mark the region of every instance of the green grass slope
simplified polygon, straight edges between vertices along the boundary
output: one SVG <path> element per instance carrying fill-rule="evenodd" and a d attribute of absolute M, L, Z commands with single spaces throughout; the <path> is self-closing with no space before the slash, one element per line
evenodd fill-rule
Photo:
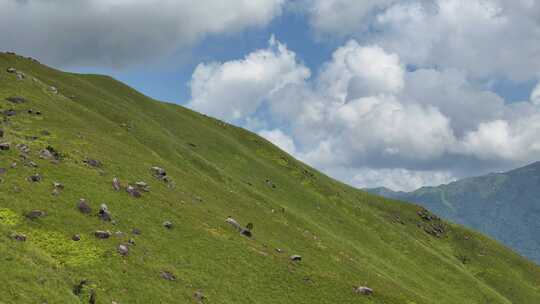
<path fill-rule="evenodd" d="M 256 135 L 178 106 L 155 101 L 108 77 L 63 73 L 18 56 L 1 53 L 0 58 L 0 107 L 4 136 L 0 141 L 12 144 L 9 150 L 0 151 L 0 179 L 0 303 L 197 303 L 194 293 L 200 291 L 205 296 L 203 303 L 394 303 L 399 304 L 444 303 L 540 303 L 540 268 L 494 241 L 456 225 L 442 222 L 422 212 L 420 207 L 381 198 L 352 188 L 329 178 L 299 162 Z M 124 186 L 139 181 L 147 182 L 151 190 L 138 198 L 131 197 L 125 190 L 115 191 L 110 183 L 116 176 Z M 252 238 L 241 235 L 224 220 L 230 215 L 243 225 L 253 223 Z M 40 158 L 39 151 L 52 146 L 62 156 L 58 162 Z M 152 177 L 151 166 L 164 167 L 171 180 L 167 183 Z M 101 203 L 107 203 L 114 222 L 103 221 L 96 215 Z M 80 213 L 77 207 L 80 198 L 86 199 L 93 210 L 89 215 Z M 356 294 L 353 287 L 368 286 L 375 291 L 369 296 Z M 31 220 L 23 215 L 32 210 L 43 210 L 47 215 Z M 110 230 L 114 235 L 104 240 L 94 237 L 95 230 Z M 133 241 L 127 256 L 119 255 L 117 246 Z M 25 79 L 18 80 L 16 74 L 5 72 L 10 66 L 25 73 Z M 11 96 L 23 96 L 28 102 L 15 104 L 4 99 Z M 65 188 L 52 196 L 53 182 L 61 182 Z M 103 165 L 97 168 L 84 163 L 86 159 L 98 159 Z M 11 239 L 13 233 L 26 234 L 26 242 Z M 28 177 L 37 173 L 43 178 L 40 182 L 28 182 Z M 292 262 L 289 257 L 294 254 L 302 255 L 302 262 Z M 175 280 L 164 280 L 162 272 L 174 274 Z M 16 144 L 26 144 L 30 151 L 21 152 Z M 173 222 L 173 229 L 163 227 L 163 221 Z M 81 241 L 72 241 L 73 234 L 80 234 Z M 11 109 L 17 111 L 15 116 L 4 115 Z M 136 227 L 142 234 L 132 234 Z M 75 288 L 84 279 L 87 283 Z"/>

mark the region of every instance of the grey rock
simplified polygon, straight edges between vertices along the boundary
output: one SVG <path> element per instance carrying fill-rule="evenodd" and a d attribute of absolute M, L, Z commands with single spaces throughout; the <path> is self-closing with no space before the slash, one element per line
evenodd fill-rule
<path fill-rule="evenodd" d="M 148 192 L 150 191 L 148 184 L 142 181 L 140 181 L 135 183 L 136 188 L 141 191 Z"/>
<path fill-rule="evenodd" d="M 132 197 L 136 198 L 140 198 L 142 196 L 139 190 L 134 187 L 130 185 L 128 185 L 126 189 L 126 193 L 127 191 Z"/>
<path fill-rule="evenodd" d="M 173 281 L 175 281 L 177 279 L 175 275 L 172 273 L 168 271 L 162 271 L 161 273 L 161 277 L 166 280 Z"/>
<path fill-rule="evenodd" d="M 100 208 L 98 212 L 98 217 L 103 220 L 106 221 L 110 221 L 112 220 L 112 216 L 108 209 L 108 206 L 105 204 L 101 204 Z"/>
<path fill-rule="evenodd" d="M 20 104 L 28 102 L 26 101 L 28 100 L 23 97 L 19 96 L 13 96 L 5 98 L 8 101 L 15 104 Z"/>
<path fill-rule="evenodd" d="M 56 189 L 64 189 L 64 185 L 61 183 L 57 182 L 53 182 L 53 187 Z"/>
<path fill-rule="evenodd" d="M 6 110 L 3 112 L 5 116 L 12 117 L 10 116 L 14 116 L 18 113 L 13 109 L 9 109 L 7 110 Z"/>
<path fill-rule="evenodd" d="M 25 73 L 20 71 L 16 71 L 15 74 L 16 72 L 16 76 L 18 80 L 22 80 L 26 78 L 26 77 Z"/>
<path fill-rule="evenodd" d="M 290 260 L 296 262 L 300 262 L 302 259 L 303 258 L 299 255 L 292 255 L 290 258 Z"/>
<path fill-rule="evenodd" d="M 102 167 L 102 163 L 98 160 L 92 159 L 86 159 L 84 162 L 88 165 L 92 167 L 94 167 L 98 168 Z"/>
<path fill-rule="evenodd" d="M 42 179 L 41 175 L 36 173 L 37 174 L 34 174 L 28 177 L 28 180 L 31 182 L 41 182 L 42 180 Z"/>
<path fill-rule="evenodd" d="M 140 229 L 136 228 L 132 229 L 132 234 L 137 235 L 141 235 L 141 233 Z"/>
<path fill-rule="evenodd" d="M 115 177 L 116 178 L 113 178 L 112 182 L 112 186 L 115 191 L 120 191 L 121 189 L 121 185 L 119 179 Z"/>
<path fill-rule="evenodd" d="M 371 288 L 363 286 L 361 286 L 355 289 L 355 293 L 359 294 L 360 295 L 372 295 L 374 291 Z"/>
<path fill-rule="evenodd" d="M 109 231 L 105 231 L 97 230 L 99 231 L 95 231 L 94 234 L 95 237 L 101 239 L 107 239 L 111 237 L 111 232 Z"/>
<path fill-rule="evenodd" d="M 173 227 L 173 223 L 169 221 L 165 221 L 163 224 L 164 227 L 168 229 L 172 229 Z"/>
<path fill-rule="evenodd" d="M 25 217 L 31 220 L 34 220 L 45 216 L 47 214 L 43 211 L 39 210 L 34 210 L 27 212 L 25 215 Z"/>
<path fill-rule="evenodd" d="M 203 293 L 203 292 L 199 290 L 194 293 L 194 298 L 197 302 L 202 303 L 206 298 Z"/>
<path fill-rule="evenodd" d="M 80 199 L 78 204 L 78 208 L 81 213 L 85 214 L 89 214 L 93 211 L 92 210 L 86 199 Z"/>
<path fill-rule="evenodd" d="M 5 151 L 10 150 L 11 145 L 9 144 L 11 143 L 0 143 L 0 150 Z"/>
<path fill-rule="evenodd" d="M 135 240 L 131 238 L 128 240 L 128 245 L 135 245 Z"/>
<path fill-rule="evenodd" d="M 50 86 L 49 89 L 50 92 L 54 94 L 58 94 L 58 89 L 56 87 L 52 86 Z"/>
<path fill-rule="evenodd" d="M 16 71 L 16 69 L 12 67 L 10 67 L 6 69 L 6 72 L 9 73 L 15 73 Z"/>
<path fill-rule="evenodd" d="M 11 239 L 14 240 L 23 242 L 27 240 L 27 238 L 25 234 L 19 233 L 12 233 L 10 236 Z"/>
<path fill-rule="evenodd" d="M 20 152 L 25 153 L 30 153 L 30 148 L 25 144 L 17 144 L 16 147 Z"/>
<path fill-rule="evenodd" d="M 119 254 L 123 256 L 127 256 L 129 253 L 129 247 L 125 245 L 122 244 L 118 246 L 117 250 Z"/>
<path fill-rule="evenodd" d="M 52 152 L 46 149 L 42 149 L 41 151 L 40 149 L 39 156 L 42 159 L 52 160 L 51 159 L 55 158 L 55 157 Z"/>
<path fill-rule="evenodd" d="M 226 223 L 230 224 L 230 225 L 236 229 L 236 230 L 241 231 L 242 229 L 241 225 L 234 219 L 232 217 L 228 217 L 226 220 Z"/>
<path fill-rule="evenodd" d="M 81 236 L 78 234 L 76 234 L 72 236 L 72 240 L 75 241 L 79 241 L 81 240 Z"/>

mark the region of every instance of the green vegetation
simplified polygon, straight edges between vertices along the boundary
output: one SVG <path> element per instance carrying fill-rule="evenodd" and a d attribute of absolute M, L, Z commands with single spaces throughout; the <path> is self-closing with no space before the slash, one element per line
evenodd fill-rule
<path fill-rule="evenodd" d="M 6 168 L 0 188 L 0 303 L 89 303 L 94 294 L 97 303 L 196 303 L 195 292 L 202 291 L 205 303 L 299 303 L 441 303 L 540 303 L 540 268 L 494 241 L 459 226 L 443 222 L 416 206 L 385 199 L 354 189 L 327 177 L 294 159 L 254 134 L 175 105 L 157 102 L 108 77 L 63 73 L 15 55 L 0 54 L 0 111 L 14 109 L 18 115 L 3 118 L 0 128 L 6 133 L 0 142 L 10 142 L 11 149 L 0 152 L 0 168 Z M 114 191 L 111 180 L 116 176 L 123 186 L 145 181 L 151 189 L 139 198 L 132 197 L 125 190 Z M 251 238 L 242 235 L 225 221 L 229 215 L 245 226 L 252 222 Z M 103 221 L 96 215 L 101 203 L 106 203 L 115 222 Z M 149 169 L 154 166 L 164 167 L 170 180 L 166 182 L 155 177 Z M 89 215 L 81 213 L 76 206 L 81 198 L 86 199 L 93 210 Z M 127 243 L 130 238 L 135 242 L 124 257 L 117 252 L 118 245 Z M 60 157 L 41 159 L 38 152 L 48 147 Z M 353 290 L 360 285 L 374 289 L 373 295 L 358 295 Z M 31 220 L 23 215 L 32 210 L 42 210 L 47 214 Z M 96 230 L 112 231 L 110 239 L 98 239 L 93 235 Z M 24 72 L 26 77 L 19 81 L 15 74 L 5 72 L 9 66 Z M 10 96 L 23 96 L 28 102 L 15 104 L 4 99 Z M 27 160 L 22 158 L 17 143 L 30 147 Z M 10 238 L 14 232 L 26 234 L 26 242 Z M 31 182 L 26 179 L 37 172 L 42 178 L 40 182 Z M 65 186 L 53 195 L 53 182 L 61 183 Z M 301 262 L 291 262 L 289 257 L 295 254 L 303 256 Z M 101 166 L 90 166 L 89 159 L 99 160 Z M 165 220 L 173 223 L 172 230 L 163 226 Z M 72 241 L 74 234 L 80 234 L 81 241 Z M 131 233 L 134 228 L 140 229 L 140 234 Z"/>
<path fill-rule="evenodd" d="M 373 193 L 390 198 L 419 203 L 442 217 L 482 232 L 500 241 L 521 254 L 540 264 L 540 161 L 524 167 L 503 173 L 490 174 L 483 176 L 465 179 L 446 185 L 435 187 L 425 187 L 409 193 L 405 192 L 394 192 L 388 189 L 380 188 L 367 190 Z"/>

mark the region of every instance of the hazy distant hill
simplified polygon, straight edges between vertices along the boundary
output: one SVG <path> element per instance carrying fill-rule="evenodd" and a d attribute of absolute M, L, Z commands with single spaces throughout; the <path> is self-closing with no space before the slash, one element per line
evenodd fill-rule
<path fill-rule="evenodd" d="M 475 229 L 499 240 L 520 253 L 540 263 L 540 161 L 530 165 L 504 173 L 495 173 L 484 176 L 464 179 L 450 184 L 436 187 L 425 187 L 409 193 L 405 192 L 395 192 L 385 188 L 369 189 L 370 192 L 391 198 L 419 203 L 435 213 L 445 218 Z"/>

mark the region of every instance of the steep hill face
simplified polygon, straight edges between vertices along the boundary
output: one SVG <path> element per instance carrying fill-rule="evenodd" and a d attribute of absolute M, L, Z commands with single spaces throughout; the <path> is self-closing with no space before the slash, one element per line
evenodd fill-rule
<path fill-rule="evenodd" d="M 389 200 L 354 189 L 331 179 L 292 158 L 263 139 L 251 133 L 175 105 L 157 102 L 108 77 L 65 73 L 49 68 L 29 59 L 2 53 L 0 57 L 0 109 L 1 113 L 0 164 L 0 303 L 307 303 L 540 303 L 540 268 L 497 243 L 479 234 L 442 221 L 420 207 Z"/>
<path fill-rule="evenodd" d="M 370 192 L 387 197 L 419 203 L 439 215 L 460 224 L 473 228 L 498 240 L 525 256 L 540 264 L 540 161 L 528 166 L 507 172 L 466 179 L 437 187 L 425 187 L 409 193 L 403 192 L 394 192 L 385 188 L 371 189 Z"/>

